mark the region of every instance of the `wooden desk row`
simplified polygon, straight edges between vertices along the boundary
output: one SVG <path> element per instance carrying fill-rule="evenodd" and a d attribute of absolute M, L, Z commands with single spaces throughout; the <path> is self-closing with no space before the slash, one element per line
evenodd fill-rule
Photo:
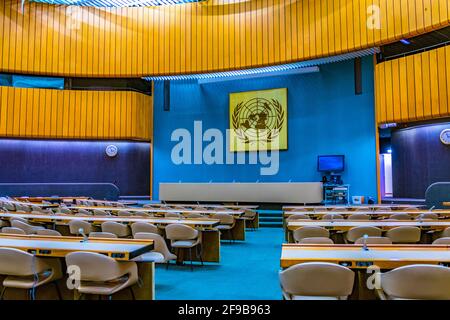
<path fill-rule="evenodd" d="M 302 214 L 307 215 L 313 218 L 320 218 L 324 215 L 331 214 L 339 214 L 345 217 L 352 216 L 350 215 L 365 214 L 370 216 L 373 218 L 381 218 L 388 217 L 392 215 L 401 213 L 402 214 L 407 214 L 413 216 L 417 216 L 426 213 L 433 213 L 441 217 L 450 216 L 450 210 L 435 210 L 431 211 L 427 210 L 403 211 L 399 212 L 393 211 L 335 211 L 329 210 L 331 211 L 286 211 L 283 213 L 283 217 L 286 218 L 292 215 L 298 214 Z"/>
<path fill-rule="evenodd" d="M 0 234 L 0 247 L 14 248 L 28 252 L 40 257 L 61 259 L 61 265 L 65 267 L 64 257 L 69 253 L 79 251 L 83 251 L 94 252 L 107 255 L 119 261 L 129 261 L 138 256 L 146 252 L 153 250 L 154 245 L 152 240 L 120 239 L 90 239 L 86 242 L 81 242 L 82 238 L 76 237 L 62 237 L 48 236 L 26 235 L 12 235 Z M 137 299 L 144 300 L 151 300 L 155 298 L 154 287 L 154 262 L 137 262 L 139 275 L 142 282 L 133 286 L 133 290 Z M 58 299 L 54 287 L 50 284 L 38 288 L 38 299 Z M 67 288 L 67 276 L 65 276 L 56 283 L 61 292 L 63 299 L 73 299 L 75 293 Z M 22 290 L 9 288 L 5 293 L 5 299 L 25 299 L 25 290 Z M 113 295 L 113 299 L 132 299 L 127 290 Z"/>
<path fill-rule="evenodd" d="M 206 204 L 195 204 L 175 203 L 150 203 L 149 205 L 153 207 L 167 207 L 171 208 L 176 207 L 182 207 L 194 209 L 199 208 L 216 209 L 225 210 L 229 209 L 238 210 L 253 210 L 258 208 L 258 206 L 254 205 L 228 205 Z"/>
<path fill-rule="evenodd" d="M 403 226 L 411 226 L 420 228 L 423 231 L 440 231 L 444 230 L 450 226 L 450 220 L 425 220 L 419 221 L 415 220 L 407 221 L 400 220 L 396 221 L 388 221 L 378 220 L 362 221 L 340 220 L 342 221 L 322 220 L 298 220 L 296 221 L 288 222 L 285 232 L 285 237 L 288 242 L 294 242 L 293 240 L 292 231 L 302 227 L 311 226 L 316 226 L 324 228 L 331 231 L 336 231 L 345 232 L 352 228 L 364 226 L 371 227 L 376 227 L 386 231 L 393 228 Z"/>
<path fill-rule="evenodd" d="M 137 217 L 96 216 L 51 215 L 45 214 L 36 214 L 8 212 L 10 213 L 0 213 L 0 219 L 7 220 L 16 217 L 28 219 L 30 222 L 51 225 L 54 229 L 58 231 L 63 235 L 70 235 L 68 224 L 70 221 L 77 220 L 87 221 L 93 225 L 99 227 L 103 222 L 112 221 L 124 224 L 130 225 L 136 222 L 150 223 L 162 228 L 169 224 L 185 224 L 195 228 L 201 232 L 202 236 L 203 256 L 203 260 L 207 262 L 220 262 L 220 240 L 231 240 L 231 236 L 236 240 L 245 240 L 245 220 L 236 220 L 236 224 L 232 231 L 231 235 L 226 232 L 222 234 L 215 228 L 219 224 L 219 220 L 207 218 L 197 219 L 177 219 L 169 218 Z"/>
<path fill-rule="evenodd" d="M 179 213 L 184 214 L 197 213 L 205 215 L 224 214 L 230 214 L 234 216 L 242 216 L 245 212 L 241 210 L 188 210 L 166 209 L 139 208 L 127 208 L 115 207 L 93 206 L 71 206 L 70 209 L 79 210 L 81 209 L 93 211 L 94 210 L 101 210 L 113 213 L 116 213 L 122 211 L 138 212 L 151 213 L 162 213 L 160 214 L 169 213 Z"/>
<path fill-rule="evenodd" d="M 407 208 L 420 208 L 426 206 L 420 205 L 396 204 L 375 204 L 371 205 L 337 205 L 315 206 L 282 206 L 283 211 L 293 211 L 305 209 L 309 211 L 322 210 L 327 210 L 332 211 L 337 209 L 341 210 L 354 211 L 362 208 L 366 208 L 370 211 L 377 210 L 381 210 L 386 208 L 390 208 L 392 210 L 403 210 Z"/>

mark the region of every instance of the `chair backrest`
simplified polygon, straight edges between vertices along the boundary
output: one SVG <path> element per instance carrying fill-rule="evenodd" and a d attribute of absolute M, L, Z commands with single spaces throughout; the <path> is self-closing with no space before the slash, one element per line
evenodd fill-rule
<path fill-rule="evenodd" d="M 399 226 L 401 227 L 396 227 L 387 231 L 386 236 L 390 238 L 391 239 L 393 243 L 416 243 L 420 241 L 421 235 L 421 231 L 418 227 L 408 226 Z"/>
<path fill-rule="evenodd" d="M 357 227 L 354 227 L 347 231 L 346 238 L 349 242 L 354 242 L 361 237 L 365 235 L 369 236 L 380 237 L 382 234 L 382 230 L 376 227 L 366 226 L 361 226 Z"/>
<path fill-rule="evenodd" d="M 131 212 L 123 210 L 121 210 L 117 212 L 117 215 L 120 216 L 132 216 L 133 214 Z"/>
<path fill-rule="evenodd" d="M 36 232 L 36 231 L 33 226 L 27 223 L 15 219 L 11 221 L 11 227 L 19 228 L 23 230 L 26 234 L 32 234 Z"/>
<path fill-rule="evenodd" d="M 447 228 L 442 232 L 441 237 L 450 237 L 450 227 Z"/>
<path fill-rule="evenodd" d="M 397 214 L 392 214 L 389 218 L 389 219 L 398 220 L 412 220 L 412 218 L 409 214 L 405 213 L 395 213 Z"/>
<path fill-rule="evenodd" d="M 442 266 L 418 264 L 419 265 L 410 265 L 394 269 L 394 270 L 381 274 L 381 286 L 383 291 L 391 297 L 403 299 L 450 300 L 450 268 Z"/>
<path fill-rule="evenodd" d="M 110 214 L 103 210 L 96 209 L 94 210 L 93 211 L 94 216 L 109 216 Z"/>
<path fill-rule="evenodd" d="M 348 217 L 348 220 L 356 220 L 360 221 L 365 220 L 363 221 L 370 220 L 370 215 L 366 214 L 353 214 Z"/>
<path fill-rule="evenodd" d="M 112 233 L 118 236 L 119 237 L 125 237 L 129 235 L 130 233 L 128 226 L 117 222 L 111 221 L 106 221 L 108 222 L 103 222 L 101 226 L 102 232 L 107 232 Z"/>
<path fill-rule="evenodd" d="M 213 214 L 212 217 L 214 219 L 220 220 L 220 224 L 225 225 L 232 225 L 235 223 L 235 219 L 232 215 L 223 213 L 216 213 L 218 214 Z"/>
<path fill-rule="evenodd" d="M 374 210 L 377 211 L 392 211 L 392 208 L 387 206 L 382 206 L 384 207 L 375 207 Z"/>
<path fill-rule="evenodd" d="M 392 240 L 387 237 L 384 237 L 370 236 L 366 238 L 366 244 L 392 244 Z M 364 243 L 364 238 L 362 237 L 360 238 L 358 238 L 354 243 L 359 245 Z"/>
<path fill-rule="evenodd" d="M 92 232 L 89 234 L 89 238 L 118 238 L 118 236 L 116 234 L 108 232 Z"/>
<path fill-rule="evenodd" d="M 307 237 L 309 238 L 304 238 L 297 242 L 300 244 L 330 244 L 330 245 L 334 244 L 334 241 L 332 239 L 325 237 Z"/>
<path fill-rule="evenodd" d="M 337 220 L 335 219 L 343 220 L 344 218 L 344 216 L 340 214 L 332 213 L 328 214 L 324 214 L 322 217 L 322 220 Z"/>
<path fill-rule="evenodd" d="M 173 218 L 180 219 L 184 217 L 180 214 L 180 213 L 176 212 L 168 212 L 163 215 L 167 218 Z"/>
<path fill-rule="evenodd" d="M 147 217 L 152 217 L 153 215 L 152 213 L 139 211 L 132 211 L 132 212 L 134 216 Z"/>
<path fill-rule="evenodd" d="M 134 235 L 135 240 L 136 239 L 149 239 L 154 241 L 154 251 L 161 253 L 165 257 L 166 261 L 172 255 L 168 248 L 166 243 L 164 239 L 161 235 L 153 233 L 139 232 Z"/>
<path fill-rule="evenodd" d="M 432 242 L 434 243 L 431 244 L 436 245 L 450 245 L 450 237 L 442 237 L 444 238 L 439 238 Z"/>
<path fill-rule="evenodd" d="M 421 219 L 425 219 L 438 220 L 439 218 L 439 216 L 437 214 L 433 213 L 423 213 L 419 215 L 416 219 L 417 220 Z"/>
<path fill-rule="evenodd" d="M 80 274 L 80 280 L 85 281 L 109 281 L 114 280 L 124 275 L 124 270 L 121 266 L 121 263 L 109 257 L 102 254 L 91 252 L 73 252 L 68 254 L 67 254 L 65 258 L 67 266 L 75 265 L 79 267 L 81 271 Z M 134 265 L 137 273 L 137 267 L 135 263 Z"/>
<path fill-rule="evenodd" d="M 78 209 L 78 213 L 80 213 L 84 215 L 90 216 L 94 215 L 92 214 L 94 213 L 88 210 L 82 209 Z"/>
<path fill-rule="evenodd" d="M 79 229 L 82 229 L 85 234 L 87 235 L 92 231 L 92 227 L 90 223 L 86 221 L 80 220 L 72 220 L 68 223 L 69 227 L 69 232 L 74 235 L 78 235 L 80 234 Z"/>
<path fill-rule="evenodd" d="M 295 265 L 279 273 L 281 286 L 284 292 L 289 295 L 300 296 L 314 296 L 319 297 L 323 296 L 332 297 L 345 297 L 350 295 L 352 291 L 354 282 L 354 273 L 349 269 L 338 264 L 315 262 L 305 263 Z"/>
<path fill-rule="evenodd" d="M 24 223 L 28 224 L 28 220 L 24 218 L 18 217 L 14 217 L 10 219 L 10 222 L 15 221 L 20 221 Z"/>
<path fill-rule="evenodd" d="M 202 214 L 198 213 L 190 213 L 186 215 L 186 218 L 190 219 L 197 218 L 204 218 L 204 216 Z"/>
<path fill-rule="evenodd" d="M 69 209 L 68 208 L 60 207 L 59 210 L 60 213 L 67 214 L 72 214 L 72 211 Z"/>
<path fill-rule="evenodd" d="M 289 222 L 289 221 L 300 220 L 311 220 L 311 217 L 309 215 L 305 214 L 293 214 L 289 216 L 289 217 L 285 220 Z"/>
<path fill-rule="evenodd" d="M 21 229 L 16 227 L 3 227 L 1 230 L 2 233 L 7 234 L 19 234 L 24 235 L 26 234 L 24 230 Z"/>
<path fill-rule="evenodd" d="M 172 240 L 190 240 L 195 239 L 199 236 L 199 232 L 195 229 L 187 225 L 179 224 L 170 224 L 165 227 L 166 235 L 167 239 Z"/>
<path fill-rule="evenodd" d="M 52 236 L 61 236 L 63 235 L 59 232 L 55 230 L 47 229 L 43 229 L 41 230 L 37 230 L 36 233 L 37 235 Z"/>
<path fill-rule="evenodd" d="M 243 217 L 250 218 L 252 218 L 256 217 L 256 212 L 252 210 L 245 210 L 244 213 Z"/>
<path fill-rule="evenodd" d="M 316 237 L 324 237 L 329 238 L 329 231 L 326 229 L 322 227 L 316 226 L 306 226 L 298 229 L 294 230 L 293 235 L 295 241 L 299 241 L 305 238 Z"/>
<path fill-rule="evenodd" d="M 13 203 L 5 202 L 4 201 L 3 206 L 7 211 L 16 211 L 16 208 L 14 204 Z"/>
<path fill-rule="evenodd" d="M 136 222 L 131 225 L 131 229 L 133 238 L 136 233 L 154 233 L 159 234 L 159 230 L 158 227 L 152 224 L 143 222 Z"/>
<path fill-rule="evenodd" d="M 18 249 L 12 248 L 8 248 L 2 247 L 0 250 L 0 274 L 4 275 L 21 276 L 28 276 L 40 273 L 47 269 L 47 265 L 42 258 L 36 257 L 29 253 Z"/>

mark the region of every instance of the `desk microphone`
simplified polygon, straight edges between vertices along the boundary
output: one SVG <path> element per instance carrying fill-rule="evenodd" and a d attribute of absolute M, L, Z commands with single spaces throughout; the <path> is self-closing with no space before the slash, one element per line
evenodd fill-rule
<path fill-rule="evenodd" d="M 436 206 L 432 206 L 429 210 L 430 212 L 433 211 L 433 210 L 435 207 Z"/>
<path fill-rule="evenodd" d="M 363 239 L 363 248 L 362 246 L 363 251 L 369 251 L 367 244 L 368 235 L 366 234 L 364 234 Z"/>
<path fill-rule="evenodd" d="M 80 241 L 82 242 L 88 242 L 88 236 L 84 233 L 84 229 L 83 228 L 79 228 L 78 232 L 83 236 L 83 240 Z"/>

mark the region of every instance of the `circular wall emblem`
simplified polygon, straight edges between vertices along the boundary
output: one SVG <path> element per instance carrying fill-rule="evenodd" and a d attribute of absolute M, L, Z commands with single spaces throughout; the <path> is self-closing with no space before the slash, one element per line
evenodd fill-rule
<path fill-rule="evenodd" d="M 108 157 L 115 157 L 117 155 L 118 151 L 118 150 L 117 146 L 113 145 L 109 145 L 107 146 L 105 151 Z"/>
<path fill-rule="evenodd" d="M 284 112 L 280 102 L 276 99 L 254 98 L 244 102 L 242 102 L 237 105 L 232 115 L 232 124 L 238 138 L 239 139 L 246 144 L 257 141 L 263 141 L 270 142 L 279 135 L 280 131 L 284 124 Z"/>
<path fill-rule="evenodd" d="M 450 129 L 445 129 L 441 132 L 440 137 L 440 139 L 442 143 L 446 145 L 450 145 Z"/>

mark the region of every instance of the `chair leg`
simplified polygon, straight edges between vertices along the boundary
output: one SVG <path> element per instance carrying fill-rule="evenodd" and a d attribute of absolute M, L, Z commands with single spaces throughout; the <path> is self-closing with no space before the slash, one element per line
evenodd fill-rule
<path fill-rule="evenodd" d="M 193 267 L 192 254 L 192 248 L 193 247 L 189 248 L 189 252 L 190 266 L 191 271 L 193 271 Z"/>
<path fill-rule="evenodd" d="M 6 292 L 7 287 L 3 287 L 3 288 L 0 294 L 0 300 L 3 300 L 5 292 Z"/>
<path fill-rule="evenodd" d="M 198 255 L 199 259 L 200 259 L 202 267 L 204 265 L 202 255 L 202 245 L 200 244 L 196 247 L 200 249 Z"/>
<path fill-rule="evenodd" d="M 131 291 L 132 299 L 132 300 L 136 300 L 136 298 L 133 290 L 132 287 L 129 287 L 130 293 Z"/>
<path fill-rule="evenodd" d="M 59 301 L 60 300 L 62 300 L 62 297 L 61 292 L 58 285 L 56 281 L 53 282 L 53 283 L 56 289 Z"/>

